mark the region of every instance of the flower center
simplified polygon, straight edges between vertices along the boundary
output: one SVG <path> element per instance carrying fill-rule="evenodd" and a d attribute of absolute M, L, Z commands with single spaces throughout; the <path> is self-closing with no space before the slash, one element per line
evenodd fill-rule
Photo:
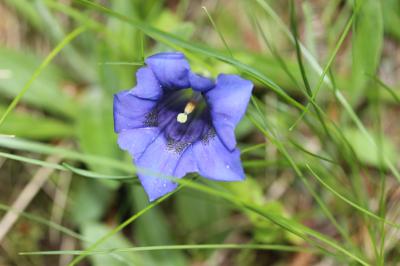
<path fill-rule="evenodd" d="M 187 122 L 188 116 L 188 115 L 192 113 L 196 107 L 196 102 L 192 101 L 189 101 L 186 105 L 183 113 L 179 113 L 177 116 L 177 121 L 182 124 Z"/>
<path fill-rule="evenodd" d="M 198 141 L 207 144 L 215 135 L 215 131 L 212 124 L 210 112 L 206 102 L 202 94 L 188 89 L 189 90 L 183 90 L 168 92 L 158 102 L 155 108 L 145 115 L 144 127 L 158 127 L 165 138 L 167 142 L 167 149 L 177 153 L 181 153 L 190 145 Z"/>
<path fill-rule="evenodd" d="M 185 106 L 184 111 L 183 113 L 179 113 L 176 118 L 177 121 L 182 124 L 186 123 L 188 119 L 188 115 L 189 115 L 194 111 L 197 106 L 198 103 L 201 98 L 201 94 L 196 92 L 192 98 Z"/>

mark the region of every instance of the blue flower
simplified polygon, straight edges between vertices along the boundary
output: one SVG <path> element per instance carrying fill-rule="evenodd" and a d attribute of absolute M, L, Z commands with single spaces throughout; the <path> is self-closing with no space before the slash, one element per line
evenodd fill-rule
<path fill-rule="evenodd" d="M 243 116 L 248 104 L 253 86 L 251 82 L 236 75 L 220 74 L 215 81 L 206 78 L 192 72 L 184 54 L 177 52 L 155 54 L 145 60 L 146 66 L 139 69 L 136 74 L 137 78 L 137 85 L 133 89 L 117 93 L 114 97 L 114 125 L 115 131 L 118 135 L 118 143 L 121 148 L 129 152 L 138 168 L 149 169 L 167 176 L 181 178 L 188 173 L 197 172 L 204 177 L 214 180 L 223 181 L 239 181 L 245 178 L 240 159 L 240 153 L 236 146 L 234 129 Z M 151 202 L 152 201 L 174 190 L 178 186 L 173 181 L 157 176 L 139 171 L 138 176 Z"/>

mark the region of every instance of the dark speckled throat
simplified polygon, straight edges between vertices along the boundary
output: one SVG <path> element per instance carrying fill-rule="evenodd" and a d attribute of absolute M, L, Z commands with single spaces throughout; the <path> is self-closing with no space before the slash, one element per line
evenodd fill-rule
<path fill-rule="evenodd" d="M 188 146 L 197 141 L 201 141 L 205 146 L 209 143 L 211 139 L 216 136 L 215 130 L 213 126 L 209 109 L 201 93 L 191 94 L 190 89 L 167 92 L 153 110 L 147 114 L 144 124 L 147 127 L 158 127 L 167 140 L 167 150 L 181 154 Z M 197 105 L 194 111 L 188 116 L 188 120 L 184 123 L 179 123 L 177 120 L 177 115 L 183 112 L 186 105 L 190 100 L 195 100 Z"/>

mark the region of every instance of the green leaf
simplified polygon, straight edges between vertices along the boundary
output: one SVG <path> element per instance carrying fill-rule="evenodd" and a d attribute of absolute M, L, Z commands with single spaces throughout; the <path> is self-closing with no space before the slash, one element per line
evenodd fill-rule
<path fill-rule="evenodd" d="M 345 135 L 360 161 L 364 163 L 372 166 L 379 167 L 380 163 L 380 160 L 377 146 L 370 142 L 368 138 L 358 130 L 354 129 L 348 129 L 344 130 L 344 135 Z M 386 156 L 390 162 L 395 163 L 397 158 L 396 153 L 395 146 L 387 137 L 382 140 L 382 153 L 386 155 Z"/>
<path fill-rule="evenodd" d="M 383 20 L 381 2 L 376 0 L 356 1 L 355 8 L 357 11 L 353 26 L 352 55 L 352 84 L 351 89 L 352 95 L 352 103 L 355 99 L 359 99 L 369 80 L 369 76 L 375 76 L 380 60 L 383 42 Z"/>
<path fill-rule="evenodd" d="M 399 40 L 400 40 L 400 26 L 399 28 L 400 22 L 400 1 L 396 0 L 384 0 L 383 2 L 382 0 L 383 14 L 385 32 L 389 33 L 390 34 Z"/>

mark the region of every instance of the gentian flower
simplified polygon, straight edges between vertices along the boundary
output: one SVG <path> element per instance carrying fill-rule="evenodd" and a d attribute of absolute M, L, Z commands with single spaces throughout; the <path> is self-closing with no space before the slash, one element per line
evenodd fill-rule
<path fill-rule="evenodd" d="M 199 75 L 191 71 L 189 64 L 184 55 L 178 52 L 157 53 L 145 60 L 146 65 L 136 72 L 137 84 L 132 90 L 123 91 L 114 95 L 114 126 L 120 148 L 128 151 L 133 158 L 136 166 L 143 169 L 150 169 L 168 176 L 181 178 L 188 173 L 195 172 L 206 178 L 219 181 L 237 181 L 244 180 L 245 176 L 240 159 L 240 153 L 236 146 L 234 130 L 244 114 L 248 104 L 253 86 L 251 82 L 236 75 L 220 74 L 215 81 Z M 150 201 L 154 200 L 174 190 L 178 185 L 171 180 L 139 171 L 138 177 Z"/>

